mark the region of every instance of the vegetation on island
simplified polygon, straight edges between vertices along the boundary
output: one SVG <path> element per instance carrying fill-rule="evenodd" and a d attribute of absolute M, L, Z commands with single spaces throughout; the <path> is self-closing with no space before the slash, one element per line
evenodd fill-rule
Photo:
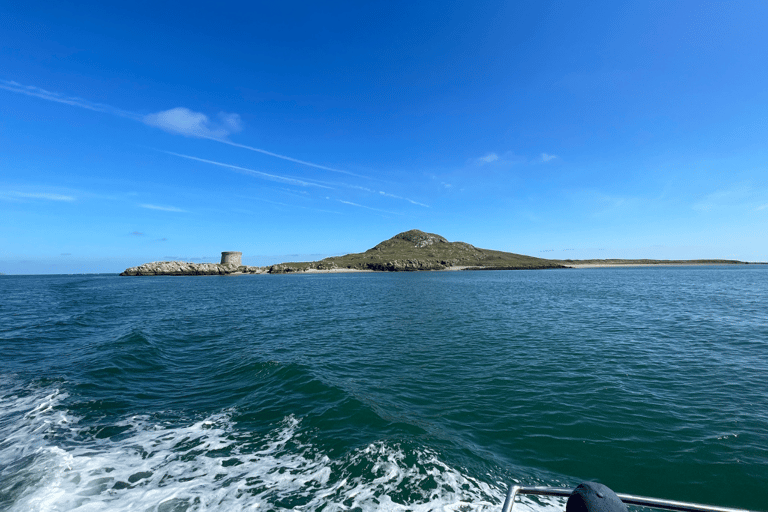
<path fill-rule="evenodd" d="M 477 248 L 465 242 L 450 242 L 442 236 L 413 229 L 399 234 L 362 253 L 356 253 L 327 258 L 314 262 L 292 262 L 270 266 L 269 273 L 303 272 L 310 270 L 332 270 L 343 269 L 389 271 L 443 270 L 455 267 L 463 267 L 467 269 L 531 269 L 564 268 L 563 264 L 555 261 L 517 254 Z"/>

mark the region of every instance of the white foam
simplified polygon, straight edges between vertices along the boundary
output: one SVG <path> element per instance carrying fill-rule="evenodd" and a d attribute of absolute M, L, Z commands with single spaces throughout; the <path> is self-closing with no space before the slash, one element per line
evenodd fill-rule
<path fill-rule="evenodd" d="M 9 511 L 141 511 L 174 512 L 186 511 L 305 510 L 464 511 L 500 510 L 506 490 L 469 476 L 441 461 L 437 453 L 425 448 L 408 451 L 398 443 L 376 442 L 334 460 L 298 436 L 300 420 L 290 415 L 263 437 L 237 429 L 227 411 L 184 426 L 161 425 L 145 416 L 134 416 L 121 423 L 126 432 L 111 439 L 94 439 L 75 418 L 62 411 L 61 403 L 67 396 L 55 389 L 45 393 L 7 394 L 0 407 L 0 456 L 3 463 L 1 477 L 9 483 L 0 485 L 0 501 L 11 500 Z M 516 510 L 530 512 L 541 507 L 526 501 L 516 506 Z M 23 491 L 9 495 L 13 482 L 24 481 Z"/>

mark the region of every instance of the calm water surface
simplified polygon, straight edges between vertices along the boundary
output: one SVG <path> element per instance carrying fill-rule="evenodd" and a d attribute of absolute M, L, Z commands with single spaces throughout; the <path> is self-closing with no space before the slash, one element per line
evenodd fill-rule
<path fill-rule="evenodd" d="M 748 266 L 484 272 L 246 276 L 226 277 L 0 276 L 0 510 L 133 510 L 166 512 L 212 510 L 499 510 L 509 483 L 567 486 L 594 479 L 622 492 L 768 511 L 768 267 Z M 527 501 L 520 510 L 544 510 L 541 501 Z"/>

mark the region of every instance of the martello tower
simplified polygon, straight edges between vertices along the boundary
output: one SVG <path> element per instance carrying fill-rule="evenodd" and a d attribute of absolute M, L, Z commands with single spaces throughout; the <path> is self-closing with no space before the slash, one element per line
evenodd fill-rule
<path fill-rule="evenodd" d="M 226 251 L 221 253 L 221 264 L 230 264 L 236 266 L 241 266 L 241 260 L 242 252 L 234 251 Z"/>

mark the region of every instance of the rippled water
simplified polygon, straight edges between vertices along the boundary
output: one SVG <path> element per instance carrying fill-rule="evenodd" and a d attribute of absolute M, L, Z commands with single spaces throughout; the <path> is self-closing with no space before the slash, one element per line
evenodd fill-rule
<path fill-rule="evenodd" d="M 509 483 L 570 486 L 589 478 L 621 492 L 768 511 L 768 267 L 750 266 L 484 272 L 131 278 L 112 276 L 0 276 L 0 510 L 314 510 L 499 510 Z M 520 510 L 543 509 L 542 501 L 526 501 Z"/>

